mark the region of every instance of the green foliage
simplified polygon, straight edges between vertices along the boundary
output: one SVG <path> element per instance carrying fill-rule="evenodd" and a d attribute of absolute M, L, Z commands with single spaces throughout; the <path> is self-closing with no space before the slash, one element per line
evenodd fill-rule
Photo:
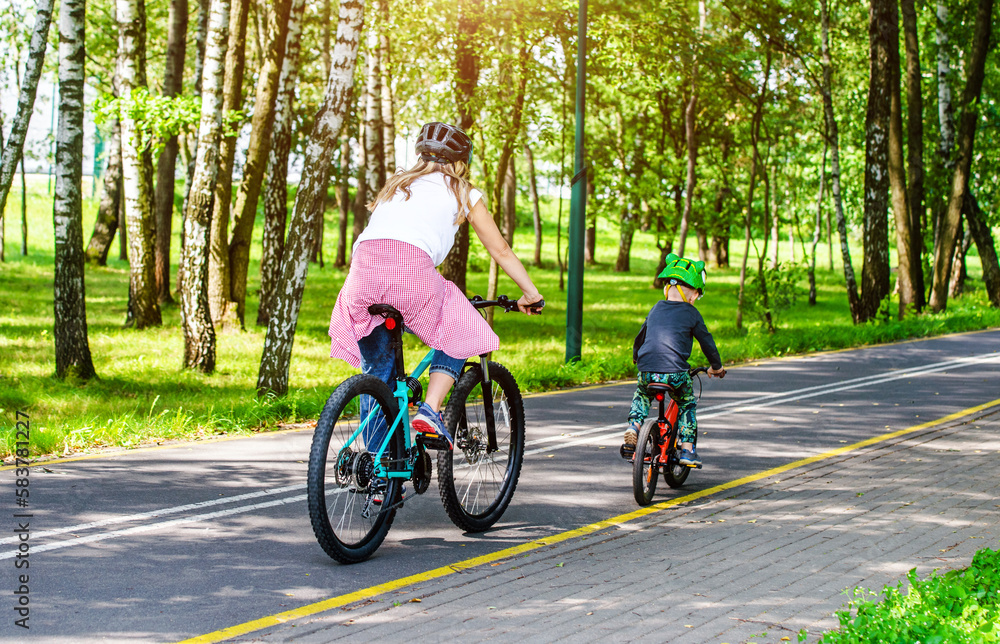
<path fill-rule="evenodd" d="M 766 316 L 770 314 L 773 324 L 777 324 L 779 315 L 791 309 L 798 301 L 804 290 L 800 285 L 804 279 L 806 267 L 801 264 L 790 262 L 782 262 L 776 267 L 765 266 L 761 272 L 753 274 L 748 281 L 744 294 L 743 311 L 746 316 L 756 318 L 766 325 Z"/>
<path fill-rule="evenodd" d="M 95 120 L 99 125 L 124 117 L 135 121 L 138 134 L 142 139 L 136 143 L 139 150 L 150 145 L 154 157 L 158 156 L 169 139 L 173 136 L 185 133 L 192 133 L 196 128 L 200 116 L 201 100 L 198 96 L 182 95 L 170 97 L 152 95 L 146 88 L 136 88 L 129 96 L 117 97 L 110 94 L 104 94 L 98 97 L 94 104 Z M 242 118 L 242 114 L 230 115 L 228 122 L 237 122 Z"/>
<path fill-rule="evenodd" d="M 855 588 L 847 609 L 837 612 L 841 629 L 823 634 L 819 641 L 823 644 L 860 644 L 890 642 L 919 642 L 923 644 L 980 644 L 1000 642 L 1000 551 L 986 548 L 976 553 L 968 569 L 950 571 L 942 575 L 934 573 L 922 581 L 918 578 L 914 569 L 907 574 L 909 589 L 904 592 L 904 582 L 900 581 L 895 587 L 885 586 L 881 601 L 870 599 L 879 595 L 873 591 Z"/>

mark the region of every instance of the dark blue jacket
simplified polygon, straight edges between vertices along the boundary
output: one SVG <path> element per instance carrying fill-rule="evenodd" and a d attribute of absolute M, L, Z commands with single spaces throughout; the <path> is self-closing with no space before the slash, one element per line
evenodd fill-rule
<path fill-rule="evenodd" d="M 633 359 L 641 372 L 672 373 L 686 371 L 690 368 L 688 362 L 693 346 L 693 339 L 697 339 L 703 352 L 713 369 L 722 369 L 721 358 L 712 336 L 708 330 L 700 313 L 693 305 L 684 302 L 661 300 L 651 310 L 634 342 Z"/>

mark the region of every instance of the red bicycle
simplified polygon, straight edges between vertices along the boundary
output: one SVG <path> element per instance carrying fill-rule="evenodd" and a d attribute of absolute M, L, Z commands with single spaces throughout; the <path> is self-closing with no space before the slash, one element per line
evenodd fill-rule
<path fill-rule="evenodd" d="M 693 467 L 679 463 L 680 441 L 677 421 L 679 409 L 675 401 L 670 396 L 672 388 L 669 384 L 652 382 L 647 385 L 647 389 L 658 408 L 657 418 L 649 417 L 639 431 L 636 447 L 631 459 L 633 466 L 633 490 L 635 499 L 639 505 L 645 506 L 651 503 L 656 488 L 659 470 L 665 481 L 672 488 L 681 488 Z M 705 366 L 688 370 L 692 378 L 709 371 Z M 623 456 L 628 457 L 624 451 Z"/>

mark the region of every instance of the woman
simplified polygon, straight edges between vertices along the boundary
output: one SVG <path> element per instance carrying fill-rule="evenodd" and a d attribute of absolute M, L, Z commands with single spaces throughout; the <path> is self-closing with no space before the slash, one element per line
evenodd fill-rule
<path fill-rule="evenodd" d="M 541 311 L 527 307 L 543 299 L 520 262 L 500 233 L 482 200 L 482 193 L 471 186 L 468 178 L 473 149 L 472 140 L 458 127 L 436 122 L 423 125 L 415 147 L 419 160 L 411 169 L 394 174 L 368 208 L 371 213 L 368 225 L 353 246 L 351 268 L 333 311 L 329 332 L 332 342 L 331 354 L 389 383 L 396 378 L 395 365 L 383 319 L 369 315 L 368 306 L 379 303 L 390 304 L 402 313 L 406 327 L 434 350 L 426 395 L 412 424 L 417 431 L 439 435 L 454 444 L 443 423 L 441 405 L 467 358 L 496 350 L 500 340 L 462 292 L 436 270 L 451 250 L 458 227 L 467 220 L 492 257 L 522 291 L 517 307 L 525 314 Z"/>

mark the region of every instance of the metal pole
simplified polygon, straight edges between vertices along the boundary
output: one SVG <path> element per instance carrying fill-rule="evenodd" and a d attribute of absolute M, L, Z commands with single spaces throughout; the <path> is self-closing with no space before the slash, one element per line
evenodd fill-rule
<path fill-rule="evenodd" d="M 572 180 L 569 230 L 566 351 L 566 363 L 581 359 L 582 351 L 583 266 L 586 195 L 586 169 L 584 163 L 585 83 L 587 4 L 587 0 L 580 0 L 578 26 L 575 151 L 574 176 Z"/>

